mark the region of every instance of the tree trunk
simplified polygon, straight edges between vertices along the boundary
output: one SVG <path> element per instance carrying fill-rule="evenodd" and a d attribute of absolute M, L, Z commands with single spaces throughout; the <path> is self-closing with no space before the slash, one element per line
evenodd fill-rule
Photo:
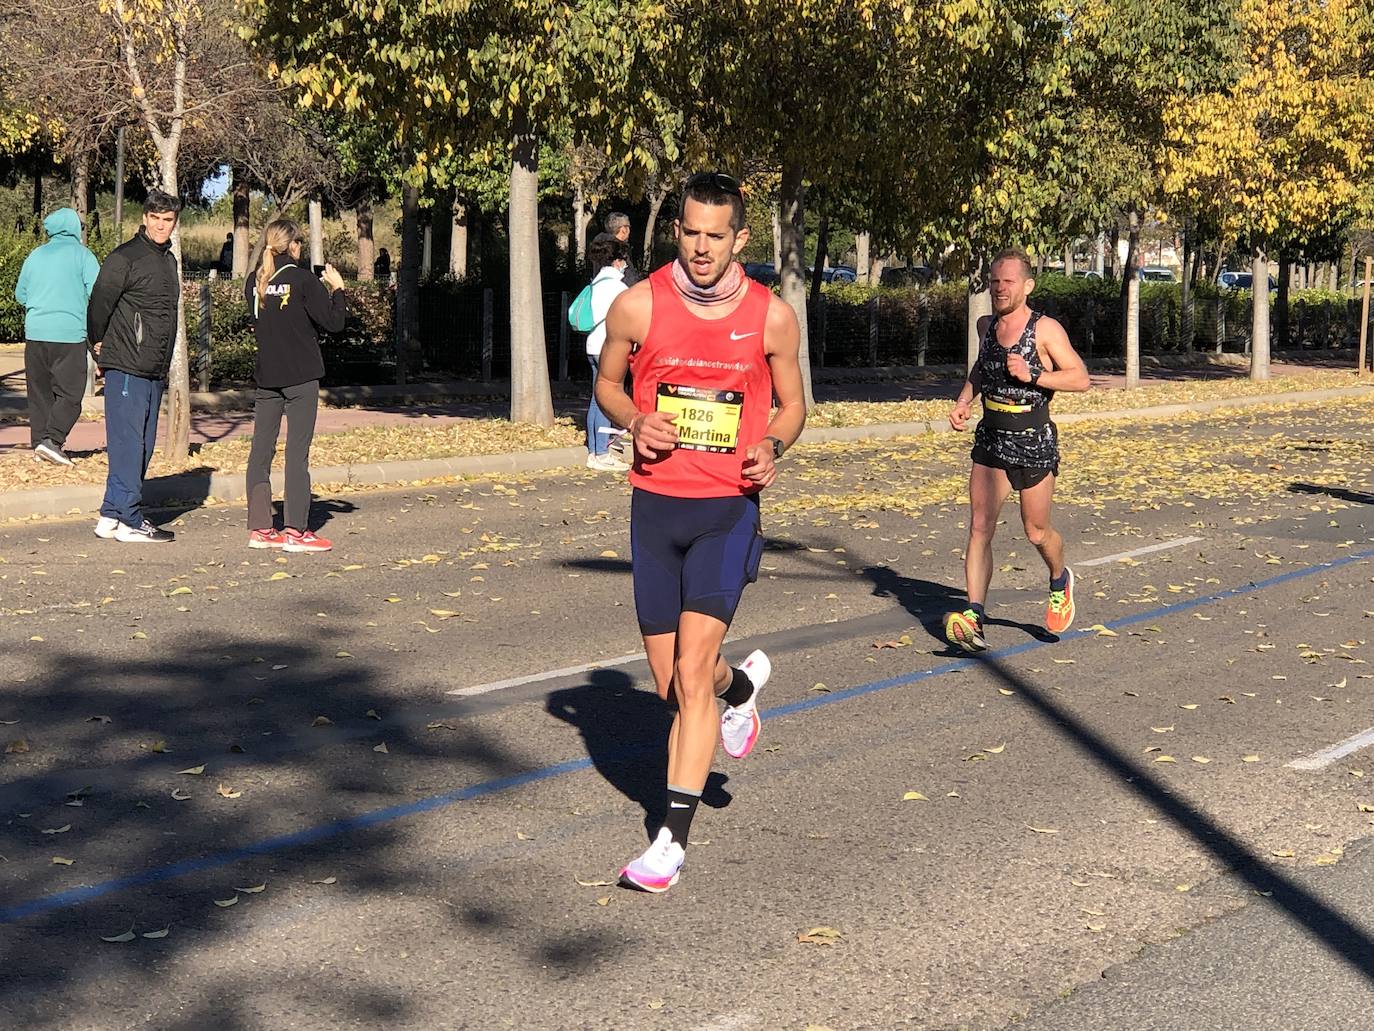
<path fill-rule="evenodd" d="M 1252 319 L 1252 341 L 1250 378 L 1259 382 L 1270 379 L 1269 292 L 1268 258 L 1263 246 L 1256 246 L 1253 253 L 1252 272 L 1253 276 L 1252 287 L 1253 310 Z"/>
<path fill-rule="evenodd" d="M 870 235 L 868 231 L 863 231 L 856 234 L 855 240 L 856 256 L 856 282 L 867 285 L 877 285 L 870 283 L 869 275 L 870 249 Z"/>
<path fill-rule="evenodd" d="M 1111 278 L 1119 278 L 1119 255 L 1118 251 L 1119 235 L 1119 227 L 1114 224 L 1106 236 L 1107 245 L 1105 257 L 1106 267 L 1105 276 Z"/>
<path fill-rule="evenodd" d="M 828 213 L 822 213 L 819 223 L 816 252 L 814 260 L 810 290 L 812 302 L 818 302 L 821 294 L 821 288 L 824 278 L 823 273 L 827 261 L 829 222 Z"/>
<path fill-rule="evenodd" d="M 79 155 L 71 159 L 71 205 L 77 214 L 81 225 L 81 240 L 83 244 L 87 242 L 90 215 L 89 198 L 90 174 L 90 153 L 84 150 Z"/>
<path fill-rule="evenodd" d="M 178 272 L 177 324 L 172 357 L 169 368 L 166 395 L 167 428 L 163 448 L 164 459 L 175 468 L 184 467 L 189 455 L 189 435 L 191 420 L 189 362 L 186 332 L 184 294 L 182 287 L 183 271 L 180 222 L 170 238 Z M 168 140 L 160 150 L 160 189 L 174 196 L 179 196 L 178 175 L 178 142 Z"/>
<path fill-rule="evenodd" d="M 1103 277 L 1105 268 L 1106 233 L 1098 233 L 1095 243 L 1094 270 L 1099 277 Z"/>
<path fill-rule="evenodd" d="M 773 263 L 775 272 L 780 276 L 782 267 L 782 227 L 781 222 L 782 218 L 780 201 L 775 201 L 772 205 L 771 209 L 773 241 Z"/>
<path fill-rule="evenodd" d="M 467 203 L 455 193 L 452 204 L 449 264 L 449 274 L 456 280 L 466 279 L 468 268 L 468 224 L 469 216 Z"/>
<path fill-rule="evenodd" d="M 1128 253 L 1123 269 L 1122 292 L 1123 314 L 1123 343 L 1125 355 L 1125 389 L 1134 389 L 1139 386 L 1140 366 L 1139 339 L 1139 213 L 1133 209 L 1129 213 Z"/>
<path fill-rule="evenodd" d="M 357 253 L 357 278 L 361 281 L 374 281 L 375 247 L 373 202 L 370 195 L 364 194 L 355 204 Z"/>
<path fill-rule="evenodd" d="M 399 382 L 403 384 L 420 371 L 420 364 L 417 360 L 419 321 L 418 317 L 421 251 L 419 216 L 419 187 L 405 184 L 402 191 L 402 223 L 400 264 L 395 273 L 397 287 L 396 298 L 396 325 L 398 352 L 397 373 Z"/>
<path fill-rule="evenodd" d="M 670 194 L 670 190 L 663 188 L 657 188 L 649 196 L 649 212 L 644 231 L 642 273 L 647 274 L 653 270 L 654 254 L 654 247 L 656 240 L 656 230 L 662 207 Z"/>
<path fill-rule="evenodd" d="M 779 205 L 781 264 L 777 266 L 781 279 L 781 297 L 795 312 L 800 328 L 800 360 L 805 402 L 808 408 L 814 406 L 809 350 L 806 286 L 804 275 L 804 196 L 803 173 L 800 161 L 784 161 Z"/>
<path fill-rule="evenodd" d="M 587 212 L 584 187 L 579 183 L 574 187 L 573 210 L 573 224 L 575 239 L 575 260 L 576 268 L 580 269 L 586 266 L 586 254 L 587 238 L 586 233 L 590 220 L 590 216 Z"/>
<path fill-rule="evenodd" d="M 1064 276 L 1071 278 L 1075 275 L 1074 258 L 1074 248 L 1072 242 L 1065 246 L 1063 255 L 1064 269 Z"/>
<path fill-rule="evenodd" d="M 431 222 L 426 222 L 422 229 L 421 242 L 421 251 L 420 272 L 422 281 L 428 281 L 432 273 L 432 266 L 433 228 Z"/>
<path fill-rule="evenodd" d="M 968 282 L 966 333 L 966 369 L 971 372 L 976 362 L 981 344 L 981 337 L 978 327 L 979 320 L 992 314 L 991 298 L 988 283 L 988 270 L 985 257 L 980 253 L 974 253 L 970 259 Z"/>
<path fill-rule="evenodd" d="M 308 204 L 309 236 L 309 253 L 312 266 L 324 265 L 323 231 L 322 224 L 322 203 L 317 199 L 311 199 Z"/>
<path fill-rule="evenodd" d="M 509 197 L 511 372 L 511 420 L 547 426 L 553 425 L 553 412 L 544 331 L 539 243 L 538 204 L 538 138 L 527 125 L 518 124 L 514 135 Z"/>
<path fill-rule="evenodd" d="M 44 198 L 43 193 L 43 181 L 41 171 L 36 171 L 33 177 L 33 215 L 32 230 L 35 237 L 40 236 L 43 217 Z"/>
<path fill-rule="evenodd" d="M 1192 281 L 1194 272 L 1193 242 L 1190 238 L 1189 230 L 1184 230 L 1181 249 L 1182 261 L 1180 280 L 1180 307 L 1178 349 L 1184 352 L 1191 352 L 1194 333 L 1194 298 Z"/>
<path fill-rule="evenodd" d="M 234 169 L 232 191 L 233 242 L 232 273 L 233 279 L 242 279 L 248 275 L 251 244 L 250 196 L 250 185 L 246 175 L 242 169 Z"/>
<path fill-rule="evenodd" d="M 1273 335 L 1278 351 L 1286 350 L 1290 345 L 1290 329 L 1288 315 L 1289 296 L 1294 270 L 1290 257 L 1282 251 L 1279 256 L 1279 266 L 1276 302 L 1273 309 L 1272 319 L 1274 331 Z"/>

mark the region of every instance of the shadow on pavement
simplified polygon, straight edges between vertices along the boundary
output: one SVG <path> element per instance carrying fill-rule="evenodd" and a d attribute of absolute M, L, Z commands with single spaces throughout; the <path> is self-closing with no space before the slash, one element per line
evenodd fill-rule
<path fill-rule="evenodd" d="M 253 926 L 277 923 L 288 940 L 297 922 L 318 923 L 321 911 L 345 910 L 381 893 L 452 892 L 430 856 L 415 848 L 401 816 L 416 804 L 412 779 L 450 789 L 525 773 L 529 764 L 511 755 L 468 721 L 429 727 L 422 716 L 388 718 L 388 671 L 336 653 L 343 642 L 327 629 L 271 643 L 228 634 L 208 624 L 201 633 L 161 637 L 149 622 L 150 642 L 95 653 L 56 646 L 54 633 L 28 676 L 9 675 L 0 708 L 8 754 L 0 754 L 0 1007 L 7 1027 L 131 1026 L 149 1019 L 161 1027 L 261 1028 L 270 1013 L 310 1013 L 313 1026 L 405 1022 L 409 1001 L 386 983 L 343 983 L 306 952 L 287 958 L 281 979 L 207 965 L 224 960 L 250 913 Z M 168 970 L 197 968 L 204 986 L 191 999 L 161 990 Z M 125 944 L 100 941 L 130 928 L 141 936 Z M 171 933 L 152 941 L 140 935 L 164 928 Z M 264 882 L 262 895 L 237 891 Z M 236 898 L 233 910 L 212 902 Z M 344 607 L 338 619 L 360 618 Z"/>
<path fill-rule="evenodd" d="M 1357 504 L 1374 504 L 1374 493 L 1351 490 L 1343 488 L 1294 482 L 1288 485 L 1289 492 L 1294 493 L 1311 495 L 1324 494 L 1337 499 L 1351 502 Z"/>
<path fill-rule="evenodd" d="M 1296 924 L 1374 985 L 1374 941 L 1348 918 L 1281 871 L 1275 869 L 1230 832 L 1181 798 L 1176 791 L 1118 750 L 1067 709 L 1057 704 L 1044 692 L 994 659 L 985 659 L 980 662 L 989 673 L 1023 698 L 1049 725 L 1120 782 L 1192 838 L 1199 847 L 1258 892 L 1269 893 L 1268 902 L 1278 907 Z"/>
<path fill-rule="evenodd" d="M 672 709 L 653 692 L 635 688 L 630 677 L 619 670 L 593 670 L 585 684 L 555 691 L 547 698 L 546 712 L 575 727 L 581 735 L 588 755 L 598 773 L 621 794 L 644 810 L 645 834 L 652 836 L 663 823 L 667 769 L 667 739 L 673 716 Z M 712 808 L 725 808 L 733 799 L 723 788 L 729 778 L 712 770 L 702 795 L 702 803 Z"/>

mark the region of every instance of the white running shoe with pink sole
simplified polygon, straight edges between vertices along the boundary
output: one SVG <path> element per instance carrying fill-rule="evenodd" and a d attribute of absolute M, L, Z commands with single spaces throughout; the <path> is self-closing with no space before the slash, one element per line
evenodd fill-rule
<path fill-rule="evenodd" d="M 724 751 L 733 758 L 742 759 L 751 752 L 757 741 L 761 727 L 761 722 L 757 709 L 758 694 L 771 675 L 771 662 L 762 650 L 755 650 L 738 667 L 748 678 L 755 688 L 749 699 L 738 706 L 726 706 L 721 717 L 721 738 Z"/>
<path fill-rule="evenodd" d="M 623 868 L 619 875 L 622 883 L 649 893 L 663 893 L 678 882 L 685 855 L 685 849 L 672 839 L 670 831 L 664 826 L 646 851 Z"/>

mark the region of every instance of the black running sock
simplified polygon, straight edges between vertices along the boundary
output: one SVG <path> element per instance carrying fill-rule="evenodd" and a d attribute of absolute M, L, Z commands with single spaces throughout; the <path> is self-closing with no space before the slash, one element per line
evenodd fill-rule
<path fill-rule="evenodd" d="M 1058 577 L 1051 577 L 1050 586 L 1051 591 L 1062 591 L 1067 589 L 1069 577 L 1069 571 L 1066 565 Z"/>
<path fill-rule="evenodd" d="M 747 702 L 753 693 L 754 687 L 753 683 L 741 669 L 731 668 L 732 678 L 730 683 L 722 694 L 718 696 L 729 706 L 737 706 Z"/>
<path fill-rule="evenodd" d="M 667 791 L 667 801 L 663 826 L 668 829 L 672 838 L 685 849 L 687 845 L 690 826 L 701 797 L 701 791 L 692 792 L 668 784 Z"/>
<path fill-rule="evenodd" d="M 968 607 L 976 616 L 981 627 L 985 620 L 985 611 L 983 603 L 970 603 Z"/>

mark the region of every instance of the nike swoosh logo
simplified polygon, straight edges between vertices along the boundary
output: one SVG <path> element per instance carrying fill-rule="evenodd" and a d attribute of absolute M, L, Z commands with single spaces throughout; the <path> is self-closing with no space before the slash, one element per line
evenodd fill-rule
<path fill-rule="evenodd" d="M 670 804 L 670 808 L 689 808 L 690 806 L 686 804 L 674 801 Z"/>
<path fill-rule="evenodd" d="M 740 334 L 732 330 L 729 338 L 733 341 L 739 341 L 758 334 L 758 331 L 748 333 Z"/>

